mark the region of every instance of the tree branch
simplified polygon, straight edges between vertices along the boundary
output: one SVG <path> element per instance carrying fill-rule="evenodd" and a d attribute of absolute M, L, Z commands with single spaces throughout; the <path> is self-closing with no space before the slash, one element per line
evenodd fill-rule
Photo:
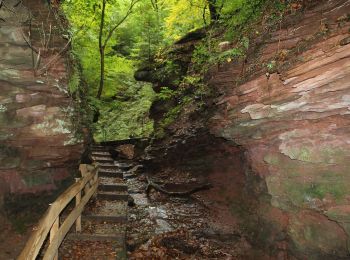
<path fill-rule="evenodd" d="M 132 0 L 129 8 L 124 17 L 110 30 L 104 42 L 103 46 L 105 47 L 112 36 L 114 32 L 128 17 L 132 12 L 133 8 L 137 3 L 141 1 L 142 0 Z"/>
<path fill-rule="evenodd" d="M 63 53 L 67 50 L 70 44 L 72 39 L 69 39 L 69 40 L 66 44 L 51 60 L 46 63 L 43 67 L 36 71 L 36 76 L 38 76 L 42 74 L 58 61 L 58 60 Z M 39 54 L 40 56 L 40 51 Z"/>

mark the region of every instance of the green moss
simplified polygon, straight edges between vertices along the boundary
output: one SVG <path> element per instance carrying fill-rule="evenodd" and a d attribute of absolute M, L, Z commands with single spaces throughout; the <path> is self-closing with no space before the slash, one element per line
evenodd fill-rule
<path fill-rule="evenodd" d="M 291 201 L 296 205 L 301 205 L 309 202 L 313 199 L 323 199 L 328 194 L 332 196 L 335 200 L 340 201 L 343 199 L 348 192 L 348 190 L 345 184 L 341 182 L 334 183 L 329 183 L 325 181 L 321 183 L 312 182 L 314 183 L 305 184 L 296 182 L 294 183 L 288 183 L 284 185 L 286 189 L 287 194 Z"/>
<path fill-rule="evenodd" d="M 274 165 L 278 165 L 280 163 L 279 159 L 277 155 L 269 154 L 268 154 L 264 157 L 264 161 L 269 164 Z"/>
<path fill-rule="evenodd" d="M 34 173 L 31 175 L 23 176 L 24 181 L 27 187 L 33 187 L 46 184 L 51 183 L 51 172 L 49 171 L 45 172 L 44 170 L 44 172 Z"/>
<path fill-rule="evenodd" d="M 313 161 L 312 156 L 313 155 L 309 148 L 305 146 L 303 147 L 286 147 L 285 151 L 283 152 L 287 154 L 291 159 L 296 160 L 298 160 L 306 162 L 311 162 Z"/>
<path fill-rule="evenodd" d="M 20 164 L 20 154 L 17 149 L 14 148 L 9 146 L 4 145 L 0 145 L 0 169 L 3 168 L 7 169 L 11 168 L 15 168 L 19 166 Z"/>
<path fill-rule="evenodd" d="M 309 194 L 312 195 L 321 199 L 322 199 L 327 195 L 325 194 L 330 194 L 338 201 L 342 199 L 346 193 L 346 187 L 344 184 L 340 183 L 333 184 L 327 183 L 329 184 L 318 184 L 310 186 L 310 188 L 306 190 L 307 193 L 311 193 Z"/>
<path fill-rule="evenodd" d="M 165 127 L 169 126 L 171 124 L 176 120 L 182 109 L 182 107 L 183 106 L 179 105 L 173 108 L 165 114 L 165 115 L 160 125 L 164 128 Z"/>

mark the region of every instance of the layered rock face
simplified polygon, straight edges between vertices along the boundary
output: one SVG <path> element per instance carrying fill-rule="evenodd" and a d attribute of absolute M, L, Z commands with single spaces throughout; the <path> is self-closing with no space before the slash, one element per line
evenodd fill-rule
<path fill-rule="evenodd" d="M 350 1 L 321 1 L 317 5 L 272 33 L 268 39 L 257 44 L 259 52 L 253 57 L 248 57 L 247 65 L 239 62 L 229 64 L 213 69 L 210 84 L 223 94 L 217 101 L 217 111 L 210 121 L 210 129 L 213 134 L 231 141 L 238 145 L 243 149 L 250 168 L 250 175 L 257 176 L 266 187 L 264 191 L 269 199 L 256 205 L 256 213 L 261 215 L 262 222 L 273 228 L 277 227 L 283 231 L 285 237 L 278 236 L 276 232 L 267 234 L 263 239 L 274 244 L 281 240 L 287 241 L 286 247 L 295 257 L 309 259 L 348 259 L 350 250 L 350 97 Z M 246 83 L 236 83 L 242 77 L 244 72 L 253 71 Z M 261 68 L 260 64 L 266 64 L 266 68 Z"/>
<path fill-rule="evenodd" d="M 68 82 L 68 72 L 66 51 L 69 43 L 62 36 L 63 25 L 55 8 L 49 7 L 46 1 L 34 0 L 6 0 L 1 2 L 0 17 L 0 138 L 0 196 L 11 193 L 12 194 L 35 193 L 55 189 L 63 179 L 67 178 L 75 171 L 83 146 L 81 141 L 76 139 L 75 130 L 80 127 L 72 124 L 71 118 L 74 114 L 73 103 L 68 94 L 67 86 Z"/>

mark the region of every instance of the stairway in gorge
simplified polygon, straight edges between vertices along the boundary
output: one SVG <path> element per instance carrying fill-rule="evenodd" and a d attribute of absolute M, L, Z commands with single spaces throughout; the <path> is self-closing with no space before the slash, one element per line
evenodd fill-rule
<path fill-rule="evenodd" d="M 132 163 L 116 160 L 112 158 L 108 147 L 95 145 L 91 150 L 91 158 L 98 166 L 99 183 L 97 196 L 88 203 L 82 215 L 82 231 L 77 233 L 73 230 L 68 234 L 60 248 L 59 259 L 65 260 L 72 259 L 126 259 L 126 247 L 125 243 L 126 239 L 127 215 L 128 201 L 129 200 L 128 187 L 125 181 L 130 175 L 128 172 L 133 167 Z"/>

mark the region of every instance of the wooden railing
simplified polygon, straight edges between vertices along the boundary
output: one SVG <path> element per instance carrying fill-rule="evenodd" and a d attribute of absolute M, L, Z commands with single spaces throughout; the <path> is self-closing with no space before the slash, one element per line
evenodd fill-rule
<path fill-rule="evenodd" d="M 17 260 L 35 260 L 42 251 L 43 257 L 44 260 L 58 259 L 58 250 L 64 238 L 75 222 L 76 226 L 76 232 L 81 232 L 81 214 L 85 206 L 92 196 L 97 193 L 98 181 L 98 172 L 96 167 L 89 165 L 82 164 L 79 168 L 83 178 L 77 178 L 76 183 L 71 186 L 51 204 L 45 214 L 34 229 L 34 231 L 25 246 Z M 62 212 L 66 207 L 75 197 L 75 206 L 60 226 L 60 216 Z M 43 249 L 45 242 L 49 235 L 49 241 L 47 246 Z"/>

